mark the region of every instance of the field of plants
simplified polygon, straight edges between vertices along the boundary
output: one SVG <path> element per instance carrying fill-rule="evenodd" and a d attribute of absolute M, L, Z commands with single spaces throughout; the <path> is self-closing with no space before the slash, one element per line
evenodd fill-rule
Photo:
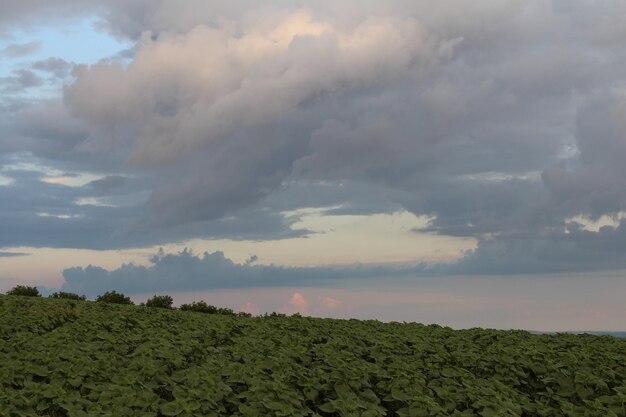
<path fill-rule="evenodd" d="M 535 335 L 521 331 L 500 331 L 477 329 L 458 331 L 434 325 L 271 316 L 253 318 L 71 300 L 0 296 L 0 417 L 35 416 L 110 417 L 211 416 L 375 417 L 462 416 L 504 417 L 509 416 L 626 416 L 626 340 L 588 335 Z"/>

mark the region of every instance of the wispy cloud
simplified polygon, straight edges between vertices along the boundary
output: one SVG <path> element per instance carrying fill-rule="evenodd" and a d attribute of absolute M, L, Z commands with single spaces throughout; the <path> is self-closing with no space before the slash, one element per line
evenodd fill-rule
<path fill-rule="evenodd" d="M 0 54 L 8 58 L 16 58 L 25 56 L 33 54 L 37 52 L 41 47 L 41 42 L 37 41 L 25 43 L 12 43 L 5 46 L 4 48 L 0 49 Z"/>
<path fill-rule="evenodd" d="M 73 64 L 61 58 L 51 57 L 45 60 L 40 60 L 33 63 L 31 67 L 35 70 L 44 72 L 49 73 L 53 75 L 58 78 L 63 78 L 69 75 L 72 68 L 73 68 Z"/>
<path fill-rule="evenodd" d="M 240 306 L 238 310 L 239 311 L 250 314 L 254 315 L 258 315 L 261 312 L 259 307 L 256 303 L 250 302 L 246 302 L 246 303 Z"/>
<path fill-rule="evenodd" d="M 0 258 L 7 257 L 16 257 L 23 256 L 27 256 L 29 255 L 25 253 L 13 252 L 8 252 L 0 251 Z"/>
<path fill-rule="evenodd" d="M 44 80 L 32 71 L 25 69 L 20 69 L 12 72 L 11 76 L 1 77 L 0 80 L 0 91 L 7 93 L 22 93 L 26 90 L 41 86 Z"/>
<path fill-rule="evenodd" d="M 320 302 L 320 308 L 325 311 L 334 311 L 341 307 L 342 303 L 338 300 L 334 298 L 330 297 L 324 297 Z"/>

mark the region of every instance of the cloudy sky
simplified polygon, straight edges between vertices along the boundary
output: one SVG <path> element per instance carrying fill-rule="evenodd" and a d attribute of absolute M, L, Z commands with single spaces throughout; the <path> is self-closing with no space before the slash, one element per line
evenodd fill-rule
<path fill-rule="evenodd" d="M 626 282 L 626 50 L 626 3 L 620 0 L 476 0 L 470 8 L 465 1 L 367 0 L 186 1 L 162 0 L 25 0 L 0 3 L 0 292 L 20 283 L 83 293 L 91 297 L 113 288 L 141 300 L 154 293 L 172 293 L 178 303 L 198 299 L 252 312 L 279 311 L 328 316 L 437 323 L 457 327 L 524 328 L 542 330 L 624 330 Z"/>

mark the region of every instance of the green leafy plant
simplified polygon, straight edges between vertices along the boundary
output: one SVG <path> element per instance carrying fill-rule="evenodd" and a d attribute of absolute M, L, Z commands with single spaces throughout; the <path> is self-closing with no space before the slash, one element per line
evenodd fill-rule
<path fill-rule="evenodd" d="M 215 314 L 218 312 L 218 308 L 212 305 L 207 304 L 204 300 L 196 302 L 195 301 L 190 304 L 183 304 L 178 308 L 182 311 L 188 311 L 204 313 L 211 314 Z"/>
<path fill-rule="evenodd" d="M 173 299 L 170 295 L 155 295 L 147 300 L 145 304 L 146 308 L 147 307 L 168 309 L 172 309 Z"/>
<path fill-rule="evenodd" d="M 41 295 L 36 287 L 20 285 L 17 285 L 10 290 L 6 292 L 6 295 L 29 296 L 27 297 L 41 297 Z"/>
<path fill-rule="evenodd" d="M 251 317 L 246 313 L 237 313 L 233 310 L 228 308 L 222 308 L 207 304 L 205 301 L 202 300 L 197 302 L 193 302 L 190 304 L 183 304 L 178 308 L 182 311 L 189 311 L 210 314 L 229 315 L 233 316 L 238 315 L 244 317 Z"/>
<path fill-rule="evenodd" d="M 217 314 L 226 315 L 232 315 L 230 316 L 238 315 L 232 309 L 228 308 L 218 308 L 217 310 Z"/>
<path fill-rule="evenodd" d="M 127 304 L 131 305 L 134 304 L 129 297 L 115 291 L 107 291 L 97 297 L 95 301 L 98 302 L 116 304 Z"/>
<path fill-rule="evenodd" d="M 146 308 L 60 300 L 1 296 L 0 309 L 0 416 L 66 417 L 71 416 L 161 417 L 166 416 L 201 417 L 205 416 L 360 417 L 419 417 L 423 416 L 486 417 L 548 416 L 553 417 L 626 417 L 626 340 L 588 335 L 534 335 L 527 332 L 474 329 L 456 331 L 445 327 L 406 323 L 290 317 L 277 314 L 251 318 L 217 312 L 221 309 L 201 303 L 192 304 L 214 314 L 190 314 L 170 309 L 157 312 Z"/>
<path fill-rule="evenodd" d="M 81 301 L 87 300 L 85 295 L 80 295 L 75 293 L 67 292 L 56 292 L 52 294 L 47 298 L 58 299 L 65 299 Z"/>
<path fill-rule="evenodd" d="M 286 317 L 287 315 L 283 313 L 278 313 L 274 311 L 275 312 L 267 313 L 266 313 L 262 316 L 267 317 Z"/>

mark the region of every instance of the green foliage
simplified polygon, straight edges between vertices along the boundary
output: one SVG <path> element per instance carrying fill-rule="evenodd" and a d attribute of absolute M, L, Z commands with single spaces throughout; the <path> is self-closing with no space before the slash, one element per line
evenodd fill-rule
<path fill-rule="evenodd" d="M 286 317 L 286 314 L 274 312 L 270 312 L 272 313 L 266 313 L 262 316 L 267 317 Z"/>
<path fill-rule="evenodd" d="M 211 314 L 216 314 L 218 309 L 215 306 L 209 305 L 204 301 L 202 300 L 196 303 L 195 301 L 190 304 L 183 304 L 178 308 L 182 311 L 188 311 L 204 313 Z"/>
<path fill-rule="evenodd" d="M 81 303 L 74 300 L 0 297 L 0 416 L 41 416 L 192 417 L 199 416 L 390 417 L 502 417 L 626 417 L 626 340 L 588 335 L 533 335 L 527 332 L 474 329 L 457 331 L 441 326 L 350 320 L 336 320 L 274 315 L 244 319 L 235 315 L 201 314 L 98 303 Z"/>
<path fill-rule="evenodd" d="M 52 294 L 47 298 L 60 299 L 67 299 L 71 300 L 84 301 L 86 300 L 86 296 L 68 292 L 56 292 Z"/>
<path fill-rule="evenodd" d="M 208 304 L 202 300 L 198 302 L 193 302 L 190 304 L 183 304 L 178 308 L 182 311 L 189 311 L 210 314 L 230 315 L 232 316 L 237 315 L 232 309 L 226 308 L 219 308 Z M 241 312 L 239 315 L 242 315 Z M 245 315 L 245 313 L 242 314 Z"/>
<path fill-rule="evenodd" d="M 155 295 L 146 301 L 145 306 L 155 308 L 172 309 L 173 299 L 170 295 L 163 295 L 159 296 Z"/>
<path fill-rule="evenodd" d="M 127 304 L 131 305 L 134 304 L 129 297 L 115 291 L 109 291 L 98 296 L 95 301 L 100 302 L 114 304 Z"/>
<path fill-rule="evenodd" d="M 41 297 L 41 295 L 36 287 L 20 285 L 17 285 L 10 290 L 6 292 L 6 295 L 29 296 L 27 297 Z"/>

